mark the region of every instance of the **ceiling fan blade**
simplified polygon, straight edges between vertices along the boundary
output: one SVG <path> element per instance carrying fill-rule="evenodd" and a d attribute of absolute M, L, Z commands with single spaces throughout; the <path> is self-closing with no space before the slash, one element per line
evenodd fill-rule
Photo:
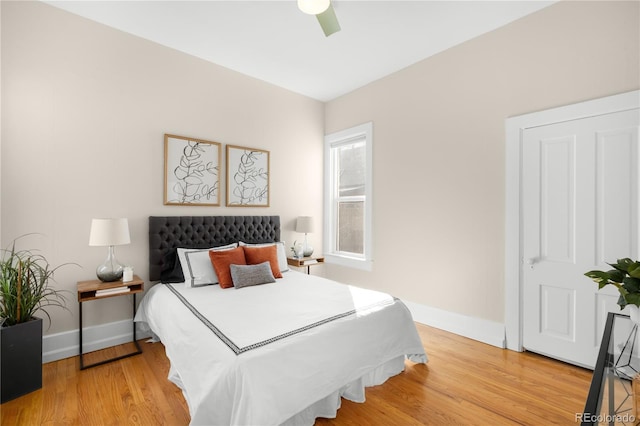
<path fill-rule="evenodd" d="M 318 21 L 324 33 L 327 37 L 332 34 L 341 30 L 340 25 L 338 21 L 332 4 L 330 4 L 328 8 L 323 12 L 316 15 Z"/>

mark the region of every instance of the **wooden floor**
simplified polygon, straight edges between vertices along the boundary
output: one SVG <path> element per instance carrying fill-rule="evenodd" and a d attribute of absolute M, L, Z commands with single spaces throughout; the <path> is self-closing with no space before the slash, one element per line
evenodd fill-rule
<path fill-rule="evenodd" d="M 407 363 L 406 371 L 390 379 L 383 385 L 366 389 L 366 403 L 360 404 L 344 401 L 336 419 L 319 419 L 316 425 L 441 425 L 458 424 L 525 425 L 576 424 L 576 413 L 582 413 L 592 372 L 530 353 L 518 353 L 500 349 L 433 328 L 418 324 L 418 329 L 429 358 L 428 365 Z M 166 379 L 170 367 L 161 343 L 141 343 L 144 354 L 79 372 L 78 356 L 43 365 L 43 389 L 0 405 L 1 425 L 187 425 L 190 419 L 187 406 L 180 390 Z M 97 355 L 112 356 L 128 348 L 118 347 Z"/>

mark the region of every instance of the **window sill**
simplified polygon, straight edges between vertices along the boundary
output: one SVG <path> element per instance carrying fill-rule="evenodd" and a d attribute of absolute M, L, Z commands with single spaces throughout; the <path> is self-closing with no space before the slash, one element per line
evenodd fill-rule
<path fill-rule="evenodd" d="M 325 254 L 325 263 L 334 264 L 338 265 L 352 268 L 371 272 L 373 265 L 373 261 L 369 259 L 361 259 L 343 256 L 332 254 Z"/>

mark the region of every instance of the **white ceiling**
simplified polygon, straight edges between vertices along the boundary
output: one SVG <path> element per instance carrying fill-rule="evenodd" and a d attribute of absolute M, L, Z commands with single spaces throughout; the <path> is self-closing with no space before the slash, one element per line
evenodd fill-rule
<path fill-rule="evenodd" d="M 237 1 L 45 1 L 47 3 L 104 24 L 195 56 L 321 101 L 328 101 L 442 51 L 550 5 L 556 1 L 390 1 L 334 0 L 333 5 L 342 30 L 326 38 L 315 17 L 299 12 L 295 0 L 277 1 Z"/>

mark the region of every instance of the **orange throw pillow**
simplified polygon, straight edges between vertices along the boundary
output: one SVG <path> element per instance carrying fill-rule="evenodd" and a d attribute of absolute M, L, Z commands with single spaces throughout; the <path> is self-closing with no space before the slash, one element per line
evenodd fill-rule
<path fill-rule="evenodd" d="M 282 274 L 279 267 L 276 244 L 271 246 L 259 247 L 241 246 L 244 250 L 246 261 L 248 265 L 258 264 L 269 261 L 274 278 L 282 278 Z"/>
<path fill-rule="evenodd" d="M 219 284 L 221 288 L 230 288 L 234 286 L 231 275 L 230 268 L 230 264 L 242 265 L 246 265 L 245 253 L 242 247 L 238 247 L 230 250 L 217 251 L 209 250 L 209 256 L 214 269 L 219 280 Z"/>

